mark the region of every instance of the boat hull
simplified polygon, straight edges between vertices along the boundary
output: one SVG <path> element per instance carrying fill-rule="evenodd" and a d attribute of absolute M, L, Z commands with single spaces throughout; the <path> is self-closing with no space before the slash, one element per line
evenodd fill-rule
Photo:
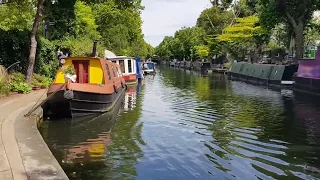
<path fill-rule="evenodd" d="M 294 85 L 294 89 L 297 91 L 299 91 L 307 93 L 316 95 L 320 95 L 320 78 L 316 78 L 300 77 L 296 77 L 298 76 L 294 77 L 295 84 Z"/>
<path fill-rule="evenodd" d="M 144 74 L 155 74 L 155 70 L 151 69 L 153 70 L 144 70 Z"/>
<path fill-rule="evenodd" d="M 137 75 L 135 74 L 131 74 L 133 75 L 125 75 L 123 76 L 125 81 L 127 85 L 136 84 L 138 81 Z"/>
<path fill-rule="evenodd" d="M 44 111 L 44 117 L 57 118 L 72 118 L 90 115 L 100 113 L 104 113 L 110 111 L 116 103 L 125 92 L 125 88 L 119 87 L 117 91 L 111 94 L 104 94 L 75 91 L 61 90 L 56 92 L 42 107 Z"/>
<path fill-rule="evenodd" d="M 264 64 L 254 64 L 242 62 L 237 62 L 239 63 L 234 62 L 230 70 L 229 69 L 228 75 L 229 79 L 233 80 L 237 80 L 246 82 L 259 85 L 267 85 L 279 87 L 283 86 L 292 85 L 292 79 L 294 74 L 297 70 L 297 65 L 286 65 Z"/>

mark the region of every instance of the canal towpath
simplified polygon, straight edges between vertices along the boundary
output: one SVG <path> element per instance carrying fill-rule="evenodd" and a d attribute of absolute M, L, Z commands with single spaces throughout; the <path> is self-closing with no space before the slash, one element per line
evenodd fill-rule
<path fill-rule="evenodd" d="M 24 117 L 35 105 L 38 102 L 46 98 L 45 94 L 46 90 L 37 90 L 39 91 L 34 91 L 29 94 L 17 94 L 1 99 L 0 100 L 0 126 L 1 124 L 0 133 L 0 180 L 16 180 L 39 179 L 44 179 L 48 178 L 53 179 L 68 179 L 42 138 L 37 128 L 35 117 Z M 42 110 L 38 111 L 40 116 Z"/>

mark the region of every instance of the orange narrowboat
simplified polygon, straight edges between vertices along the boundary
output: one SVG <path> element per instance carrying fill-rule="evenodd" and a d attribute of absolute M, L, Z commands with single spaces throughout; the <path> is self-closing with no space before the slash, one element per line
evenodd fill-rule
<path fill-rule="evenodd" d="M 56 75 L 53 83 L 49 88 L 47 94 L 48 97 L 46 101 L 42 106 L 44 112 L 44 116 L 50 117 L 52 116 L 60 118 L 71 118 L 88 115 L 96 113 L 103 113 L 111 110 L 114 105 L 123 95 L 125 93 L 126 85 L 121 71 L 119 65 L 103 58 L 91 57 L 69 57 L 60 60 L 60 67 Z"/>

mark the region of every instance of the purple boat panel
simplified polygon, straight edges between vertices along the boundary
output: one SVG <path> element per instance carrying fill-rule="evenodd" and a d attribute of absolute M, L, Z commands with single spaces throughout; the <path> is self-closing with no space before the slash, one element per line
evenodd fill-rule
<path fill-rule="evenodd" d="M 300 60 L 299 62 L 298 75 L 297 75 L 298 77 L 315 78 L 320 78 L 320 47 L 318 47 L 319 51 L 317 51 L 316 58 L 313 60 Z"/>

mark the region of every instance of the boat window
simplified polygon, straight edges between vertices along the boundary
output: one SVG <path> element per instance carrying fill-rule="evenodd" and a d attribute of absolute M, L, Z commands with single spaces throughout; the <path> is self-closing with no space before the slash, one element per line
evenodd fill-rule
<path fill-rule="evenodd" d="M 114 77 L 117 77 L 115 70 L 113 65 L 112 64 L 112 69 Z"/>
<path fill-rule="evenodd" d="M 108 75 L 108 79 L 111 80 L 111 77 L 110 70 L 107 62 L 106 65 L 106 70 Z"/>
<path fill-rule="evenodd" d="M 119 65 L 122 73 L 125 73 L 125 69 L 124 60 L 119 60 Z"/>
<path fill-rule="evenodd" d="M 121 77 L 122 75 L 122 74 L 118 67 L 116 65 L 117 74 L 118 72 L 118 77 Z"/>
<path fill-rule="evenodd" d="M 131 73 L 132 73 L 132 60 L 128 60 L 128 72 Z"/>

